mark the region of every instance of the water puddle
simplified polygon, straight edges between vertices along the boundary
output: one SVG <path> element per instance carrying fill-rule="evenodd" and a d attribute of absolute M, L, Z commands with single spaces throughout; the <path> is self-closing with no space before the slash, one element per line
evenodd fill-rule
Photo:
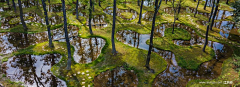
<path fill-rule="evenodd" d="M 116 16 L 118 16 L 123 19 L 126 20 L 132 20 L 136 18 L 137 18 L 138 14 L 135 10 L 131 9 L 118 9 L 117 7 L 116 12 Z M 104 9 L 104 11 L 105 13 L 113 16 L 113 7 L 106 7 L 106 9 Z M 127 18 L 123 15 L 120 13 L 131 13 L 132 15 L 132 17 L 131 18 Z"/>
<path fill-rule="evenodd" d="M 15 81 L 20 81 L 24 83 L 26 87 L 27 86 L 44 87 L 65 87 L 67 86 L 66 83 L 62 80 L 54 76 L 51 72 L 51 70 L 50 70 L 53 65 L 59 62 L 59 60 L 63 57 L 59 54 L 54 54 L 36 55 L 31 55 L 27 54 L 25 55 L 20 55 L 9 58 L 7 62 L 3 63 L 2 68 L 3 71 L 2 72 L 6 74 L 6 76 Z"/>
<path fill-rule="evenodd" d="M 31 34 L 23 33 L 16 33 L 10 32 L 4 33 L 0 33 L 0 54 L 8 54 L 18 50 L 21 49 L 28 47 L 28 46 L 43 42 L 48 41 L 48 36 L 47 31 L 44 32 Z M 52 35 L 53 40 L 59 40 L 65 38 L 64 33 L 63 26 L 62 28 L 56 29 L 51 31 L 53 36 Z M 69 33 L 69 36 L 78 36 L 78 28 L 75 26 L 68 26 L 68 30 L 71 31 L 67 33 Z"/>
<path fill-rule="evenodd" d="M 107 27 L 108 24 L 107 23 L 105 20 L 106 17 L 103 15 L 93 15 L 92 19 L 91 20 L 91 24 L 93 28 L 100 29 L 106 27 Z M 89 21 L 88 18 L 86 24 L 89 25 L 88 22 Z"/>
<path fill-rule="evenodd" d="M 0 54 L 8 54 L 13 52 L 14 51 L 28 47 L 28 46 L 43 42 L 48 40 L 47 33 L 48 32 L 38 33 L 33 34 L 19 33 L 13 33 L 10 32 L 6 33 L 0 33 Z"/>
<path fill-rule="evenodd" d="M 1 29 L 7 29 L 12 28 L 16 26 L 21 24 L 20 16 L 9 16 L 7 17 L 2 17 L 1 20 Z M 31 12 L 23 14 L 23 16 L 25 23 L 38 23 L 40 24 L 36 26 L 43 27 L 45 24 L 46 26 L 46 23 L 45 18 L 43 18 L 36 13 L 35 12 L 33 13 L 34 12 Z M 50 25 L 54 25 L 63 23 L 63 19 L 62 17 L 57 15 L 52 15 L 54 16 L 49 17 L 49 23 Z"/>
<path fill-rule="evenodd" d="M 154 17 L 153 13 L 154 15 L 154 11 L 148 11 L 142 14 L 142 19 L 146 21 L 153 21 L 153 15 Z M 157 13 L 157 16 L 161 14 L 159 13 Z"/>
<path fill-rule="evenodd" d="M 117 86 L 118 87 L 137 87 L 138 83 L 138 79 L 136 73 L 135 75 L 133 71 L 125 70 L 124 68 L 120 67 L 115 69 L 114 69 L 110 71 L 111 70 L 109 70 L 105 72 L 103 72 L 99 75 L 95 77 L 93 83 L 94 81 L 94 86 L 97 87 L 111 87 L 109 86 L 113 87 Z"/>
<path fill-rule="evenodd" d="M 95 60 L 97 59 L 101 52 L 101 51 L 105 44 L 106 43 L 104 39 L 100 38 L 95 38 L 97 37 L 93 38 L 83 39 L 77 36 L 75 36 L 70 38 L 70 43 L 74 48 L 75 50 L 73 55 L 75 62 L 84 64 L 89 63 L 90 63 Z M 60 39 L 62 40 L 58 40 L 61 42 L 65 42 L 65 39 Z"/>
<path fill-rule="evenodd" d="M 220 20 L 221 19 L 222 20 L 228 17 L 233 15 L 233 13 L 229 11 L 223 10 L 218 10 L 217 13 L 215 20 Z M 196 9 L 191 7 L 185 7 L 187 8 L 182 8 L 181 7 L 180 14 L 188 14 L 193 13 L 194 14 L 196 10 Z M 164 10 L 165 13 L 173 15 L 174 13 L 174 11 L 172 7 L 167 7 L 168 8 L 164 8 L 163 12 Z M 210 13 L 203 12 L 199 11 L 197 11 L 197 14 L 202 15 L 208 18 L 210 17 Z"/>
<path fill-rule="evenodd" d="M 236 42 L 240 43 L 240 38 L 239 40 L 240 36 L 240 33 L 238 31 L 239 27 L 236 26 L 234 22 L 228 21 L 221 21 L 217 22 L 214 22 L 213 27 L 220 29 L 220 30 L 219 34 L 223 37 Z M 197 23 L 201 25 L 207 26 L 207 23 L 209 22 L 205 21 L 198 20 Z"/>
<path fill-rule="evenodd" d="M 179 67 L 176 61 L 174 53 L 170 52 L 171 51 L 160 50 L 156 48 L 153 48 L 152 52 L 155 52 L 164 58 L 168 63 L 167 69 L 156 77 L 153 83 L 153 86 L 179 86 L 181 87 L 186 86 L 187 82 L 194 79 L 213 79 L 217 77 L 221 74 L 221 69 L 223 61 L 227 58 L 230 57 L 232 52 L 227 45 L 222 44 L 215 42 L 209 41 L 209 46 L 213 48 L 215 52 L 216 58 L 215 58 L 208 62 L 206 62 L 200 65 L 199 69 L 197 71 L 193 70 L 189 70 Z M 118 31 L 116 34 L 116 39 L 120 41 L 131 46 L 142 49 L 148 50 L 149 46 L 149 45 L 146 44 L 146 41 L 150 38 L 150 34 L 140 34 L 136 32 L 128 30 L 124 30 L 122 31 Z M 193 42 L 187 45 L 199 44 L 203 41 L 199 41 L 199 38 L 192 29 L 187 28 L 187 26 L 179 24 L 175 25 L 187 30 L 191 35 L 191 40 L 188 42 Z M 161 24 L 163 25 L 159 25 L 160 28 L 159 32 L 160 31 L 163 33 L 165 31 L 160 29 L 164 29 L 168 28 L 169 24 Z M 178 43 L 174 43 L 180 45 L 181 45 L 181 41 Z M 164 34 L 161 34 L 162 35 L 164 36 Z"/>

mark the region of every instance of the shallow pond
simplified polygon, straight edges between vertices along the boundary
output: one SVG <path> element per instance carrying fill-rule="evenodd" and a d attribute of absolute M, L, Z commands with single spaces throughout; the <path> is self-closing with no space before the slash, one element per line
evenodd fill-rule
<path fill-rule="evenodd" d="M 61 55 L 57 54 L 53 54 L 37 55 L 33 55 L 25 54 L 27 55 L 22 55 L 14 56 L 8 59 L 8 61 L 3 64 L 2 67 L 2 72 L 6 74 L 6 76 L 15 81 L 19 81 L 23 82 L 25 86 L 29 86 L 44 87 L 66 87 L 66 83 L 62 80 L 56 77 L 52 74 L 50 69 L 54 64 L 58 63 L 61 58 L 62 58 Z"/>
<path fill-rule="evenodd" d="M 240 38 L 239 40 L 240 36 L 240 33 L 238 31 L 239 29 L 240 28 L 235 25 L 235 22 L 227 21 L 220 21 L 218 22 L 214 22 L 213 27 L 220 29 L 219 34 L 223 37 L 236 42 L 240 43 Z M 207 23 L 209 22 L 205 21 L 198 20 L 197 23 L 201 25 L 207 26 Z"/>
<path fill-rule="evenodd" d="M 136 18 L 137 18 L 138 14 L 135 10 L 131 9 L 121 9 L 117 8 L 116 11 L 116 16 L 118 16 L 123 19 L 126 20 L 132 20 Z M 104 10 L 105 13 L 113 16 L 113 7 L 106 7 Z M 132 15 L 132 17 L 131 18 L 127 18 L 120 13 L 125 13 L 123 12 L 127 13 L 131 13 Z"/>
<path fill-rule="evenodd" d="M 219 10 L 218 9 L 217 14 L 215 18 L 215 20 L 220 20 L 221 19 L 222 20 L 228 17 L 233 15 L 233 13 L 229 11 L 223 10 Z M 196 9 L 191 7 L 187 7 L 185 8 L 181 8 L 180 10 L 180 14 L 188 14 L 190 13 L 194 14 L 196 10 Z M 165 7 L 163 11 L 168 14 L 172 14 L 173 16 L 174 12 L 174 11 L 172 7 L 167 7 L 166 9 Z M 210 17 L 210 13 L 202 12 L 201 11 L 197 11 L 197 14 L 202 15 L 208 18 Z M 178 9 L 177 10 L 178 12 Z"/>
<path fill-rule="evenodd" d="M 94 86 L 97 87 L 116 87 L 114 86 L 121 87 L 137 87 L 138 83 L 138 79 L 136 73 L 135 75 L 132 69 L 132 71 L 126 70 L 121 67 L 117 68 L 112 70 L 110 70 L 103 72 L 99 75 L 95 77 L 93 83 L 94 81 Z"/>
<path fill-rule="evenodd" d="M 200 65 L 199 69 L 195 71 L 196 70 L 188 70 L 183 68 L 179 66 L 178 65 L 175 59 L 175 56 L 173 52 L 162 50 L 156 49 L 158 48 L 153 48 L 153 50 L 151 51 L 155 52 L 164 58 L 168 63 L 167 69 L 163 72 L 161 73 L 157 76 L 152 84 L 154 85 L 152 86 L 182 86 L 180 87 L 186 86 L 187 82 L 194 79 L 213 79 L 217 77 L 221 74 L 221 70 L 222 64 L 224 60 L 231 56 L 232 52 L 230 48 L 226 45 L 220 43 L 209 41 L 210 42 L 208 45 L 213 48 L 215 52 L 216 58 L 215 58 L 208 62 L 206 62 Z M 149 46 L 149 45 L 146 44 L 146 42 L 150 37 L 150 35 L 148 34 L 140 34 L 136 32 L 128 30 L 124 30 L 122 31 L 118 31 L 116 35 L 117 40 L 118 40 L 124 43 L 137 48 L 148 50 Z M 196 40 L 196 41 L 200 40 L 198 38 L 192 29 L 188 29 L 186 27 L 186 30 L 188 30 L 191 35 L 191 39 L 190 42 L 196 42 L 191 44 L 202 44 L 194 41 Z M 168 28 L 167 24 L 163 26 L 166 28 Z M 186 26 L 182 25 L 184 30 Z M 178 43 L 175 44 L 181 45 L 182 44 Z"/>

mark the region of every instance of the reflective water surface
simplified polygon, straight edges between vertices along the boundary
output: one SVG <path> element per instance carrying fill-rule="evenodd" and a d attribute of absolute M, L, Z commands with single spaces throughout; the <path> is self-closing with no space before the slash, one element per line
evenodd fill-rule
<path fill-rule="evenodd" d="M 199 69 L 195 71 L 196 70 L 188 70 L 183 68 L 179 66 L 178 65 L 175 59 L 175 56 L 173 52 L 162 50 L 155 48 L 154 47 L 152 51 L 157 53 L 165 59 L 168 63 L 167 69 L 156 77 L 153 83 L 153 87 L 154 86 L 160 87 L 158 86 L 182 87 L 186 86 L 187 82 L 194 79 L 213 79 L 217 77 L 221 74 L 221 70 L 222 64 L 224 60 L 231 56 L 232 52 L 231 48 L 228 46 L 220 43 L 209 41 L 208 45 L 214 49 L 216 57 L 211 60 L 200 65 Z M 126 44 L 130 45 L 134 47 L 143 49 L 148 50 L 148 45 L 146 44 L 146 40 L 148 40 L 150 36 L 149 34 L 140 34 L 136 32 L 128 30 L 124 30 L 122 31 L 118 31 L 116 35 L 117 40 L 118 40 Z M 177 40 L 179 41 L 174 41 L 176 45 L 190 45 L 203 44 L 201 43 L 205 41 L 198 36 L 197 36 L 193 29 L 181 24 L 179 24 L 175 26 L 177 26 L 187 30 L 191 35 L 191 40 L 186 42 L 192 42 L 186 44 L 180 42 L 184 42 L 186 41 Z M 161 29 L 165 29 L 168 28 L 169 24 L 161 24 L 163 25 L 159 25 L 160 30 L 158 31 L 165 31 Z"/>
<path fill-rule="evenodd" d="M 221 21 L 217 22 L 214 22 L 213 27 L 220 29 L 220 30 L 219 34 L 223 37 L 233 41 L 235 41 L 239 43 L 240 43 L 240 38 L 239 40 L 240 36 L 240 33 L 238 31 L 240 28 L 239 26 L 238 28 L 235 24 L 235 22 L 227 21 Z M 206 21 L 198 20 L 197 23 L 201 25 L 207 26 L 208 22 Z"/>
<path fill-rule="evenodd" d="M 126 20 L 132 20 L 136 18 L 137 18 L 138 14 L 135 10 L 131 9 L 121 9 L 117 8 L 116 11 L 116 16 L 118 16 L 123 19 Z M 105 13 L 111 15 L 113 15 L 113 7 L 106 7 L 104 10 Z M 122 15 L 123 14 L 120 14 L 124 12 L 131 13 L 132 15 L 132 17 L 131 18 L 127 18 Z"/>
<path fill-rule="evenodd" d="M 62 80 L 56 77 L 52 74 L 50 69 L 54 64 L 58 63 L 61 58 L 60 54 L 54 54 L 36 55 L 31 55 L 28 54 L 24 55 L 20 55 L 9 58 L 7 62 L 4 63 L 2 67 L 3 71 L 2 72 L 6 74 L 6 76 L 15 81 L 19 81 L 23 82 L 26 86 L 41 87 L 66 87 L 66 83 Z"/>
<path fill-rule="evenodd" d="M 136 73 L 135 75 L 133 71 L 125 70 L 124 68 L 120 67 L 115 69 L 114 69 L 110 71 L 110 70 L 103 72 L 99 75 L 95 77 L 93 83 L 94 81 L 94 86 L 97 87 L 137 87 L 138 83 L 138 79 Z"/>

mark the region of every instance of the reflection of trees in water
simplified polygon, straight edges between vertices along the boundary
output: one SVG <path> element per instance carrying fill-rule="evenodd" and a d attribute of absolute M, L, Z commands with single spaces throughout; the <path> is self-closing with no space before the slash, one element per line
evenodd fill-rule
<path fill-rule="evenodd" d="M 46 55 L 42 55 L 38 56 L 34 55 L 21 55 L 15 56 L 9 59 L 6 66 L 4 66 L 3 71 L 5 71 L 5 72 L 10 79 L 24 82 L 26 85 L 31 86 L 43 87 L 46 86 L 55 86 L 53 87 L 62 86 L 66 86 L 65 82 L 57 78 L 53 75 L 52 74 L 50 70 L 51 66 L 52 66 L 58 62 L 61 58 L 62 57 L 58 54 L 48 54 Z"/>
<path fill-rule="evenodd" d="M 0 53 L 7 54 L 13 52 L 11 51 L 15 51 L 19 49 L 25 48 L 31 45 L 42 42 L 47 41 L 47 33 L 45 32 L 41 33 L 30 34 L 24 33 L 0 33 Z"/>
<path fill-rule="evenodd" d="M 94 78 L 94 86 L 99 87 L 107 87 L 111 86 L 112 87 L 116 86 L 121 87 L 136 87 L 138 83 L 138 79 L 136 75 L 132 72 L 128 70 L 126 70 L 121 67 L 110 71 L 110 70 L 107 71 L 102 73 Z"/>
<path fill-rule="evenodd" d="M 118 31 L 116 34 L 116 36 L 117 40 L 121 41 L 121 42 L 129 44 L 133 46 L 133 47 L 137 47 L 138 48 L 140 40 L 140 34 L 136 32 L 130 31 L 126 31 L 128 30 L 124 31 Z"/>
<path fill-rule="evenodd" d="M 83 39 L 79 37 L 73 37 L 71 41 L 71 43 L 73 46 L 75 50 L 74 54 L 73 56 L 76 62 L 81 63 L 89 63 L 97 59 L 99 54 L 101 53 L 101 50 L 105 44 L 105 41 L 103 39 L 99 38 L 95 38 Z"/>

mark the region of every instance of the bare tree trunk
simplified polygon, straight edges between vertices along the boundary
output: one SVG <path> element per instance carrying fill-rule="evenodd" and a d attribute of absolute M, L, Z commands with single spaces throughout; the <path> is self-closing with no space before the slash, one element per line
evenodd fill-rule
<path fill-rule="evenodd" d="M 7 0 L 7 4 L 10 9 L 10 5 L 9 0 Z"/>
<path fill-rule="evenodd" d="M 211 31 L 214 23 L 214 22 L 218 9 L 219 0 L 217 0 L 215 11 L 213 16 L 210 28 Z"/>
<path fill-rule="evenodd" d="M 16 8 L 14 0 L 12 0 L 13 5 L 14 9 L 15 14 L 16 12 Z"/>
<path fill-rule="evenodd" d="M 158 11 L 158 7 L 157 9 L 158 5 L 158 0 L 155 0 L 155 10 L 153 19 L 152 23 L 152 27 L 150 39 L 150 43 L 148 53 L 145 67 L 149 70 L 150 70 L 150 66 L 149 65 L 151 53 L 153 45 L 153 36 L 155 27 L 155 23 L 156 15 Z"/>
<path fill-rule="evenodd" d="M 195 18 L 196 16 L 196 15 L 198 7 L 200 0 L 198 0 L 198 3 L 196 9 L 194 16 Z"/>
<path fill-rule="evenodd" d="M 208 37 L 209 25 L 211 24 L 208 24 L 207 27 L 207 29 L 205 37 L 205 43 L 203 48 L 203 52 L 205 52 L 206 45 L 208 44 Z M 215 0 L 213 2 L 213 4 L 212 9 L 210 15 L 208 23 L 210 23 L 213 12 Z"/>
<path fill-rule="evenodd" d="M 68 56 L 67 69 L 67 70 L 71 70 L 71 51 L 69 39 L 68 37 L 67 24 L 66 12 L 65 7 L 65 1 L 64 0 L 60 0 L 62 1 L 62 7 L 64 19 L 64 29 L 65 37 L 67 45 Z"/>
<path fill-rule="evenodd" d="M 116 11 L 116 0 L 114 0 L 113 11 L 113 19 L 112 32 L 111 38 L 112 46 L 112 51 L 113 55 L 116 55 L 117 51 L 116 51 L 114 39 L 115 27 Z"/>
<path fill-rule="evenodd" d="M 19 8 L 20 12 L 20 16 L 21 22 L 23 26 L 25 33 L 28 29 L 24 20 L 23 15 L 22 7 L 21 0 L 18 0 Z"/>
<path fill-rule="evenodd" d="M 227 5 L 229 0 L 227 0 L 226 3 Z"/>
<path fill-rule="evenodd" d="M 45 19 L 48 31 L 49 45 L 50 48 L 54 48 L 53 47 L 51 35 L 50 27 L 49 23 L 48 18 L 46 7 L 46 5 L 44 0 L 42 0 L 43 10 L 44 8 Z"/>
<path fill-rule="evenodd" d="M 204 10 L 206 10 L 206 7 L 208 0 L 206 0 L 204 7 Z"/>
<path fill-rule="evenodd" d="M 142 13 L 143 1 L 143 0 L 141 2 L 140 12 L 139 17 L 139 19 L 138 23 L 141 24 Z"/>
<path fill-rule="evenodd" d="M 140 2 L 139 4 L 140 1 L 138 0 L 138 6 L 140 6 Z M 142 0 L 142 1 L 143 1 L 144 0 Z"/>
<path fill-rule="evenodd" d="M 91 35 L 93 35 L 92 28 L 91 29 L 91 24 L 92 12 L 92 1 L 90 0 L 90 4 L 89 13 L 89 22 L 88 20 L 89 26 L 89 30 Z"/>
<path fill-rule="evenodd" d="M 101 7 L 101 3 L 100 5 L 101 1 L 99 0 L 98 0 L 100 8 Z"/>
<path fill-rule="evenodd" d="M 39 4 L 39 0 L 37 0 L 37 9 L 39 6 L 38 7 Z"/>
<path fill-rule="evenodd" d="M 78 19 L 78 0 L 77 0 L 76 5 L 76 19 Z"/>

